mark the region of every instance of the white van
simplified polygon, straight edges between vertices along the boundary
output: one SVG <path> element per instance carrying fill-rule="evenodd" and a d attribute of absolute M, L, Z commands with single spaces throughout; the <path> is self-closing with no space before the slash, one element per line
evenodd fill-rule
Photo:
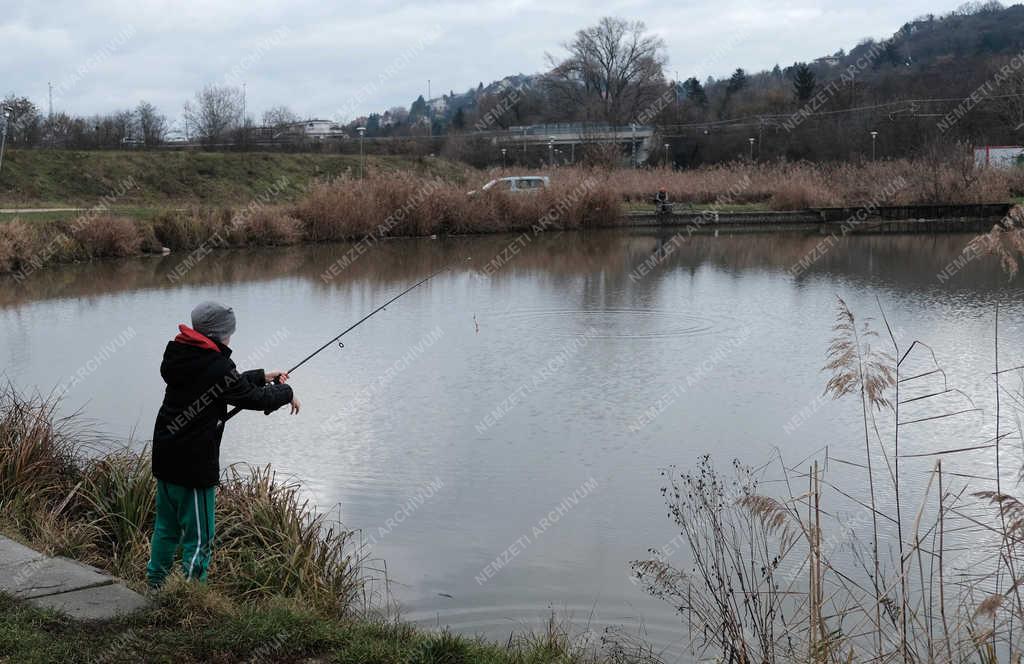
<path fill-rule="evenodd" d="M 474 195 L 491 190 L 514 192 L 535 192 L 550 186 L 550 178 L 546 176 L 514 176 L 512 177 L 505 177 L 489 181 L 478 191 L 476 190 L 468 192 L 468 195 Z"/>

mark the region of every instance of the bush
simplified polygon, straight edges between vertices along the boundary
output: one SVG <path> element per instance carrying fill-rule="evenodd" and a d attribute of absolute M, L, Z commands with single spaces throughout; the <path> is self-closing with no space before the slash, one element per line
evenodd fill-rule
<path fill-rule="evenodd" d="M 66 495 L 79 476 L 75 462 L 77 451 L 73 430 L 68 421 L 55 416 L 56 400 L 40 397 L 24 398 L 9 384 L 0 389 L 0 505 L 7 509 L 13 506 L 30 509 L 50 504 Z"/>
<path fill-rule="evenodd" d="M 87 258 L 104 258 L 133 256 L 139 254 L 143 241 L 143 236 L 136 222 L 128 218 L 104 215 L 79 219 L 71 224 L 68 234 L 79 244 L 82 255 Z"/>
<path fill-rule="evenodd" d="M 276 209 L 270 209 L 262 208 L 249 215 L 237 215 L 233 223 L 229 234 L 232 244 L 243 246 L 289 245 L 299 242 L 303 237 L 302 223 L 297 219 Z"/>
<path fill-rule="evenodd" d="M 6 223 L 0 222 L 0 273 L 15 271 L 26 265 L 31 256 L 38 251 L 36 234 L 32 230 L 29 225 L 18 219 Z"/>
<path fill-rule="evenodd" d="M 360 587 L 358 574 L 359 562 L 352 554 L 351 532 L 333 526 L 301 494 L 301 486 L 293 481 L 280 481 L 271 467 L 257 468 L 237 466 L 229 468 L 219 490 L 214 564 L 215 570 L 211 575 L 229 596 L 252 600 L 276 596 L 299 598 L 312 605 L 332 612 L 343 611 L 355 600 Z"/>
<path fill-rule="evenodd" d="M 190 250 L 212 241 L 222 243 L 227 240 L 222 236 L 230 221 L 233 212 L 228 208 L 211 209 L 207 208 L 193 208 L 189 210 L 171 212 L 158 216 L 154 221 L 154 231 L 157 238 L 163 245 L 175 251 Z"/>

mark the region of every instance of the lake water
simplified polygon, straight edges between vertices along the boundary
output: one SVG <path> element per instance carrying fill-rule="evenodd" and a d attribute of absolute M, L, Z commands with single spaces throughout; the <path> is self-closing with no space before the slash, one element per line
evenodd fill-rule
<path fill-rule="evenodd" d="M 662 467 L 688 467 L 707 452 L 723 467 L 735 457 L 759 464 L 776 448 L 793 464 L 827 446 L 831 457 L 863 458 L 860 412 L 855 401 L 818 401 L 827 377 L 821 373 L 839 295 L 861 316 L 878 316 L 879 301 L 904 344 L 915 338 L 928 342 L 954 384 L 990 411 L 994 305 L 999 305 L 1003 365 L 1024 364 L 1024 307 L 1019 280 L 1011 283 L 992 260 L 973 260 L 949 279 L 938 276 L 962 251 L 969 236 L 868 236 L 843 239 L 796 276 L 787 270 L 815 247 L 819 237 L 794 235 L 697 236 L 675 248 L 668 232 L 603 232 L 394 241 L 353 253 L 352 244 L 211 254 L 174 281 L 182 255 L 39 270 L 24 282 L 0 281 L 0 358 L 8 379 L 29 390 L 67 386 L 64 411 L 83 409 L 97 428 L 119 439 L 148 440 L 163 388 L 158 369 L 164 345 L 197 302 L 211 298 L 233 305 L 240 325 L 232 344 L 240 367 L 286 368 L 408 284 L 448 263 L 455 266 L 361 326 L 294 374 L 292 383 L 305 408 L 299 417 L 246 413 L 231 421 L 224 439 L 221 463 L 269 464 L 301 480 L 322 509 L 336 511 L 347 526 L 361 529 L 374 559 L 382 560 L 405 619 L 498 638 L 543 624 L 552 611 L 594 631 L 621 624 L 668 653 L 681 652 L 685 631 L 672 609 L 648 597 L 629 578 L 628 563 L 676 536 L 659 492 Z M 903 451 L 955 447 L 948 428 L 906 436 Z M 990 451 L 951 458 L 951 467 L 992 476 Z M 931 459 L 903 468 L 908 493 L 922 482 Z M 1020 466 L 1017 445 L 1005 451 L 1007 478 Z M 958 434 L 983 436 L 985 426 L 975 421 Z M 850 467 L 832 470 L 841 478 L 861 471 Z M 348 254 L 352 264 L 329 269 Z"/>

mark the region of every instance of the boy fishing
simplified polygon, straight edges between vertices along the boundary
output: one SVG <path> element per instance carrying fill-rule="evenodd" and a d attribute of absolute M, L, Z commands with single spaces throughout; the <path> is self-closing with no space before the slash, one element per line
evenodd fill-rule
<path fill-rule="evenodd" d="M 239 373 L 231 358 L 230 340 L 237 326 L 233 309 L 213 302 L 203 302 L 191 312 L 192 327 L 179 325 L 180 334 L 167 344 L 160 370 L 166 385 L 165 395 L 156 419 L 152 448 L 152 470 L 157 482 L 156 515 L 147 572 L 148 584 L 155 589 L 162 585 L 173 564 L 177 546 L 183 547 L 182 568 L 187 578 L 205 581 L 214 537 L 214 513 L 215 489 L 220 477 L 219 452 L 228 406 L 271 412 L 289 403 L 293 415 L 299 413 L 300 405 L 287 381 L 288 373 L 280 371 L 265 372 L 261 369 Z"/>

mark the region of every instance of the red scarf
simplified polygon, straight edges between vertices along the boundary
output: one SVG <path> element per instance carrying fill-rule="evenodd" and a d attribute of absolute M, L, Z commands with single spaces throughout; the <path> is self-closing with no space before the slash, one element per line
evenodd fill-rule
<path fill-rule="evenodd" d="M 179 324 L 180 333 L 174 339 L 175 342 L 210 350 L 220 352 L 220 349 L 214 341 L 184 324 Z"/>

